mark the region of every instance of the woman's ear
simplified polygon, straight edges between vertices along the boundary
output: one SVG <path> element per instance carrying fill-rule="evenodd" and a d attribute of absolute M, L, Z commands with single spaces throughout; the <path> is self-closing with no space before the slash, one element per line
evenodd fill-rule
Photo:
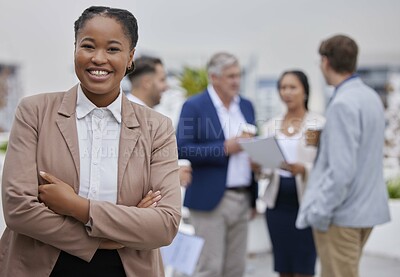
<path fill-rule="evenodd" d="M 134 47 L 129 53 L 129 61 L 127 67 L 128 68 L 129 66 L 130 68 L 133 63 L 134 54 L 136 49 Z"/>

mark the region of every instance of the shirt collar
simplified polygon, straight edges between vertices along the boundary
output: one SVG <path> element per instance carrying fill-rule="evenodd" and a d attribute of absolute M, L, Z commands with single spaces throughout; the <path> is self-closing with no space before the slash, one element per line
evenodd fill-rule
<path fill-rule="evenodd" d="M 208 91 L 211 99 L 213 103 L 216 108 L 223 108 L 225 107 L 223 103 L 212 85 L 213 84 L 209 84 L 207 88 Z M 237 105 L 238 106 L 240 102 L 240 98 L 237 94 L 233 99 L 233 100 L 230 104 L 230 106 L 235 105 Z"/>
<path fill-rule="evenodd" d="M 140 99 L 131 93 L 129 93 L 126 95 L 129 101 L 130 100 L 132 102 L 142 105 L 147 107 L 147 105 Z"/>
<path fill-rule="evenodd" d="M 350 81 L 359 77 L 359 75 L 354 73 L 355 74 L 353 74 L 344 80 L 339 84 L 336 86 L 330 99 L 328 103 L 328 107 L 329 105 L 333 100 L 336 96 L 339 89 L 340 88 L 345 84 Z"/>
<path fill-rule="evenodd" d="M 344 80 L 339 84 L 335 87 L 335 91 L 336 91 L 347 82 L 360 76 L 357 75 L 359 74 L 353 74 Z"/>
<path fill-rule="evenodd" d="M 76 108 L 77 118 L 79 119 L 83 118 L 89 114 L 91 112 L 98 107 L 91 102 L 86 96 L 83 92 L 83 91 L 80 84 L 78 87 L 77 99 Z M 120 88 L 120 92 L 118 96 L 110 105 L 105 108 L 110 111 L 118 123 L 121 123 L 121 119 L 122 119 L 121 115 L 122 109 L 121 110 L 122 102 L 122 91 Z"/>

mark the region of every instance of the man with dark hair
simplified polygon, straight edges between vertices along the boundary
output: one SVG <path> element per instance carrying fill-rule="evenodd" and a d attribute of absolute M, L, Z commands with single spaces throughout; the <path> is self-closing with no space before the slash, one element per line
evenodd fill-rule
<path fill-rule="evenodd" d="M 131 101 L 141 105 L 148 106 L 149 108 L 153 108 L 160 103 L 162 94 L 168 89 L 166 74 L 162 61 L 158 57 L 143 56 L 134 60 L 134 71 L 129 74 L 128 76 L 131 82 L 132 87 L 131 92 L 126 97 Z M 186 164 L 187 165 L 180 165 L 179 174 L 181 186 L 185 187 L 190 185 L 192 177 L 192 170 L 191 166 Z M 182 163 L 182 160 L 178 161 Z"/>
<path fill-rule="evenodd" d="M 136 103 L 144 105 L 152 108 L 160 103 L 162 93 L 166 91 L 168 87 L 166 79 L 166 74 L 162 62 L 159 58 L 143 56 L 139 58 L 134 61 L 135 68 L 133 72 L 128 75 L 132 85 L 131 93 L 127 95 L 128 99 Z"/>
<path fill-rule="evenodd" d="M 390 221 L 387 192 L 383 176 L 383 152 L 385 120 L 382 102 L 376 92 L 364 84 L 360 78 L 355 74 L 358 50 L 357 44 L 351 38 L 341 35 L 337 35 L 322 42 L 319 51 L 321 58 L 321 70 L 328 84 L 334 86 L 335 90 L 326 112 L 326 124 L 321 136 L 319 154 L 309 180 L 307 189 L 299 211 L 296 226 L 301 229 L 311 225 L 314 230 L 314 237 L 318 254 L 321 260 L 322 276 L 349 277 L 358 276 L 358 268 L 363 248 L 372 230 L 373 226 Z"/>
<path fill-rule="evenodd" d="M 326 72 L 324 64 L 325 62 L 332 69 L 337 73 L 338 77 L 346 79 L 352 75 L 353 75 L 356 70 L 357 59 L 358 51 L 358 47 L 355 41 L 346 36 L 338 35 L 333 37 L 322 42 L 319 49 L 319 53 L 321 56 L 321 69 L 323 74 L 325 78 L 327 78 Z M 326 79 L 327 84 L 335 86 L 336 82 L 331 80 Z M 329 74 L 330 77 L 333 74 Z"/>

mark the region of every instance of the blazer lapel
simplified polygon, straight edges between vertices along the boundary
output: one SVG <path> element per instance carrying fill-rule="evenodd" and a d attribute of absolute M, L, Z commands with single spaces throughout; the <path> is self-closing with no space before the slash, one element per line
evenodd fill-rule
<path fill-rule="evenodd" d="M 131 102 L 127 99 L 125 95 L 122 95 L 122 119 L 120 140 L 119 147 L 118 172 L 118 200 L 120 199 L 120 195 L 123 177 L 129 160 L 140 136 L 141 132 L 139 127 L 140 125 L 137 119 Z"/>
<path fill-rule="evenodd" d="M 213 129 L 216 133 L 215 134 L 217 139 L 225 140 L 225 137 L 220 120 L 219 119 L 218 113 L 210 96 L 208 90 L 206 90 L 205 95 L 207 103 L 207 105 L 203 108 L 208 108 L 209 106 L 209 112 L 206 112 L 206 116 L 210 119 L 212 124 L 213 124 Z"/>
<path fill-rule="evenodd" d="M 254 124 L 254 120 L 252 115 L 250 111 L 247 108 L 244 103 L 244 100 L 243 102 L 241 97 L 239 103 L 240 109 L 247 123 Z"/>
<path fill-rule="evenodd" d="M 79 180 L 80 167 L 79 150 L 79 146 L 77 134 L 76 118 L 75 117 L 77 93 L 77 85 L 65 93 L 63 100 L 58 111 L 58 115 L 56 119 L 56 123 L 68 147 L 75 165 L 76 172 Z M 78 181 L 74 187 L 75 192 L 79 192 L 79 183 Z"/>

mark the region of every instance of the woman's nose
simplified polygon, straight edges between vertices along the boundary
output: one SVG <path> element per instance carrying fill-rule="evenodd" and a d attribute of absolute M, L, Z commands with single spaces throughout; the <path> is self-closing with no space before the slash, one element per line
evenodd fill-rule
<path fill-rule="evenodd" d="M 107 57 L 106 53 L 103 52 L 105 51 L 99 50 L 94 52 L 91 60 L 94 64 L 103 64 L 107 62 Z"/>
<path fill-rule="evenodd" d="M 288 95 L 289 93 L 288 89 L 281 89 L 281 94 L 284 95 Z"/>

